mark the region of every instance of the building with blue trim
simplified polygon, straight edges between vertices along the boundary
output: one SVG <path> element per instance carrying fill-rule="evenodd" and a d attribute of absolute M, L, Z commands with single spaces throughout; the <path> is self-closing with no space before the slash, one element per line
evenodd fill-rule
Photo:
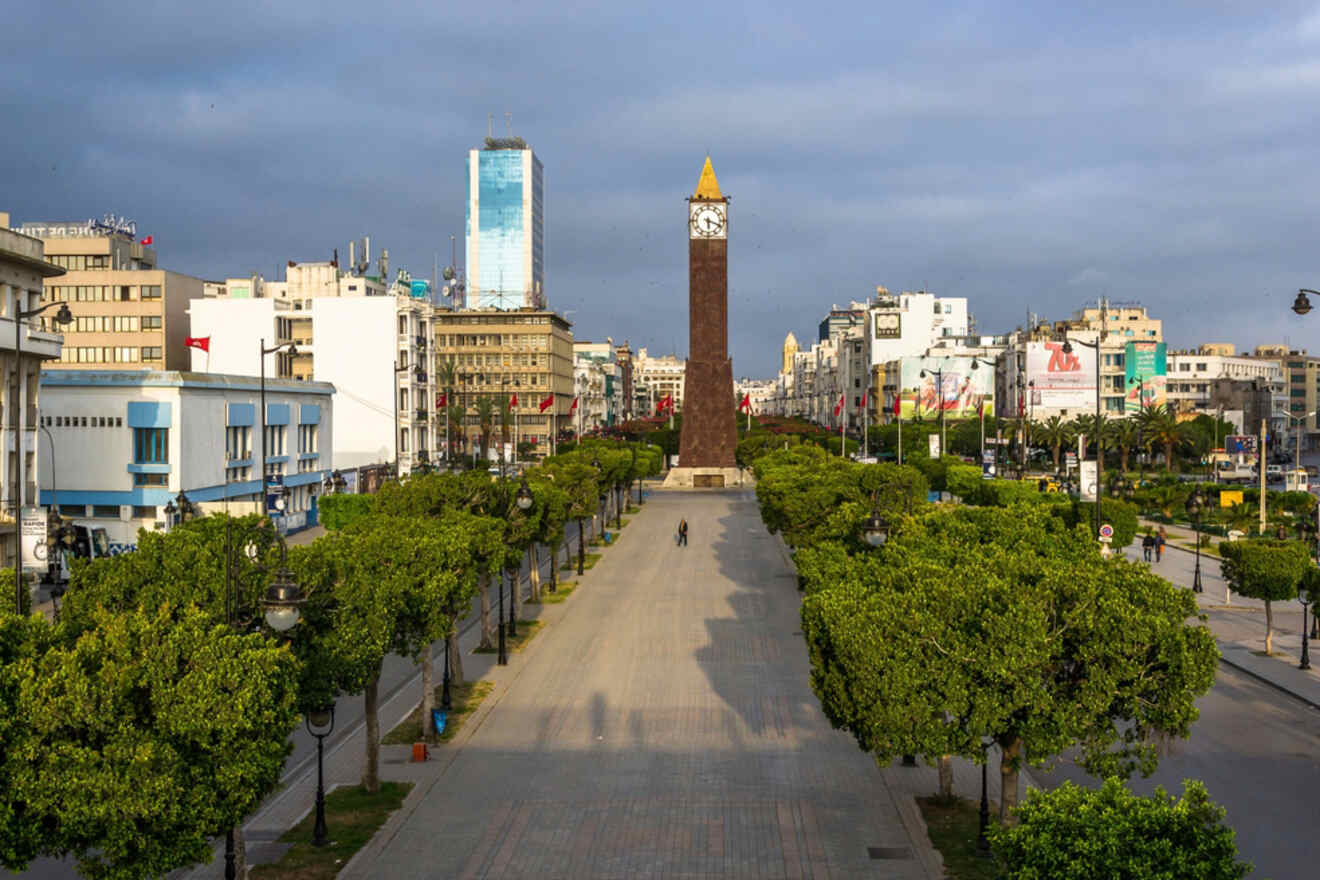
<path fill-rule="evenodd" d="M 138 529 L 167 527 L 163 508 L 181 491 L 205 512 L 224 511 L 238 515 L 262 510 L 260 385 L 258 377 L 176 371 L 156 372 L 58 370 L 41 373 L 40 448 L 40 503 L 76 520 L 88 520 L 105 529 L 114 543 L 134 546 Z M 281 531 L 292 532 L 316 524 L 316 497 L 327 474 L 333 470 L 333 384 L 267 378 L 265 432 L 267 472 L 285 486 L 285 513 L 274 518 Z"/>

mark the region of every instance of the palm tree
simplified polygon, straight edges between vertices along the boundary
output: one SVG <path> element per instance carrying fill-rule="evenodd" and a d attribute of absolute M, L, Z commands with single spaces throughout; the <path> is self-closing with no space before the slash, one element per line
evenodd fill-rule
<path fill-rule="evenodd" d="M 1136 419 L 1130 418 L 1113 419 L 1108 426 L 1107 438 L 1111 446 L 1118 451 L 1120 459 L 1120 470 L 1126 472 L 1128 468 L 1128 460 L 1130 451 L 1136 446 L 1139 428 Z"/>
<path fill-rule="evenodd" d="M 445 460 L 447 465 L 451 454 L 449 430 L 449 416 L 455 404 L 455 387 L 457 383 L 457 373 L 455 360 L 451 357 L 437 360 L 437 378 L 446 402 L 445 413 Z"/>
<path fill-rule="evenodd" d="M 1141 417 L 1143 435 L 1148 447 L 1159 443 L 1163 446 L 1166 469 L 1173 470 L 1173 451 L 1175 446 L 1183 442 L 1185 436 L 1183 428 L 1167 405 L 1156 405 L 1147 408 Z"/>
<path fill-rule="evenodd" d="M 1033 439 L 1051 448 L 1055 472 L 1059 470 L 1061 448 L 1072 440 L 1073 434 L 1073 427 L 1060 416 L 1055 415 L 1042 422 L 1033 423 L 1032 428 Z"/>
<path fill-rule="evenodd" d="M 487 397 L 479 397 L 474 405 L 479 422 L 480 432 L 481 458 L 487 461 L 490 436 L 494 427 L 495 413 L 495 402 Z"/>
<path fill-rule="evenodd" d="M 1095 444 L 1105 435 L 1109 419 L 1103 414 L 1096 415 L 1090 414 L 1077 416 L 1073 421 L 1073 428 L 1076 434 L 1084 435 L 1088 443 Z"/>
<path fill-rule="evenodd" d="M 501 458 L 503 454 L 503 450 L 510 441 L 514 420 L 513 410 L 510 405 L 511 401 L 510 395 L 501 395 L 499 412 L 501 441 Z M 516 449 L 513 454 L 516 460 Z"/>

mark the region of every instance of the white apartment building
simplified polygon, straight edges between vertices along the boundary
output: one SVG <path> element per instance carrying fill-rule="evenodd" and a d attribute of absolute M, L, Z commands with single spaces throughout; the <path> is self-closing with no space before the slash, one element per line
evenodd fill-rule
<path fill-rule="evenodd" d="M 641 347 L 633 357 L 633 386 L 638 399 L 644 398 L 649 402 L 645 414 L 654 414 L 656 406 L 667 397 L 672 397 L 675 413 L 683 410 L 686 361 L 673 355 L 650 356 L 647 348 Z"/>
<path fill-rule="evenodd" d="M 410 296 L 402 285 L 389 294 L 374 279 L 344 274 L 334 263 L 290 264 L 286 282 L 273 283 L 255 279 L 226 279 L 226 295 L 193 301 L 190 311 L 194 335 L 208 340 L 209 351 L 191 350 L 193 370 L 258 376 L 263 368 L 260 352 L 290 342 L 294 347 L 264 355 L 265 376 L 329 382 L 338 390 L 334 455 L 341 469 L 398 460 L 400 474 L 409 472 L 423 457 L 434 462 L 443 443 L 443 416 L 437 420 L 434 354 L 431 343 L 434 308 L 427 299 Z"/>
<path fill-rule="evenodd" d="M 37 476 L 39 374 L 43 365 L 61 357 L 63 335 L 44 329 L 40 320 L 31 315 L 25 320 L 18 318 L 19 312 L 30 312 L 40 305 L 44 281 L 64 274 L 65 270 L 46 261 L 42 240 L 9 230 L 9 215 L 0 211 L 0 313 L 6 320 L 0 323 L 0 373 L 4 378 L 0 391 L 0 412 L 4 412 L 4 454 L 0 461 L 0 524 L 9 523 L 0 540 L 0 566 L 13 567 L 17 554 L 12 527 L 16 512 L 37 502 L 36 482 Z M 37 560 L 24 560 L 30 568 Z M 58 306 L 46 312 L 52 315 Z"/>
<path fill-rule="evenodd" d="M 316 495 L 334 467 L 334 388 L 331 384 L 270 378 L 265 383 L 264 453 L 270 482 L 284 486 L 282 511 L 270 496 L 263 506 L 260 474 L 263 450 L 260 382 L 251 376 L 177 372 L 52 370 L 41 374 L 43 405 L 39 424 L 50 442 L 41 444 L 40 500 L 66 518 L 103 528 L 119 550 L 134 549 L 139 530 L 169 527 L 163 508 L 182 493 L 205 513 L 220 510 L 239 515 L 268 510 L 281 532 L 292 532 L 317 523 Z"/>
<path fill-rule="evenodd" d="M 904 291 L 898 294 L 891 294 L 879 287 L 876 298 L 866 306 L 868 314 L 866 336 L 870 368 L 908 357 L 921 355 L 944 340 L 953 337 L 964 337 L 969 334 L 971 321 L 965 297 L 939 297 L 924 291 Z"/>
<path fill-rule="evenodd" d="M 573 342 L 574 366 L 574 395 L 578 403 L 572 419 L 573 429 L 578 435 L 607 426 L 611 426 L 622 420 L 622 377 L 620 368 L 614 359 L 614 343 L 608 337 L 605 343 Z"/>
<path fill-rule="evenodd" d="M 1209 412 L 1212 408 L 1211 393 L 1214 379 L 1259 380 L 1268 386 L 1280 410 L 1285 408 L 1283 402 L 1287 400 L 1283 368 L 1280 362 L 1230 354 L 1212 353 L 1203 347 L 1194 351 L 1176 351 L 1168 354 L 1167 394 L 1170 407 L 1182 413 Z"/>

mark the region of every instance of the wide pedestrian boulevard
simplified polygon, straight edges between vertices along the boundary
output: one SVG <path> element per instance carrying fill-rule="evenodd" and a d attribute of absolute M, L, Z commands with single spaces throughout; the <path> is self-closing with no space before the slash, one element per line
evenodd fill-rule
<path fill-rule="evenodd" d="M 929 846 L 900 800 L 911 796 L 889 788 L 876 764 L 846 735 L 830 728 L 809 688 L 807 653 L 800 634 L 799 593 L 781 544 L 761 524 L 752 491 L 653 491 L 645 506 L 540 634 L 499 673 L 489 703 L 455 744 L 440 747 L 407 802 L 340 877 L 404 880 L 411 878 L 914 878 L 931 876 L 916 852 Z M 689 521 L 689 547 L 677 547 L 673 535 L 680 516 Z"/>

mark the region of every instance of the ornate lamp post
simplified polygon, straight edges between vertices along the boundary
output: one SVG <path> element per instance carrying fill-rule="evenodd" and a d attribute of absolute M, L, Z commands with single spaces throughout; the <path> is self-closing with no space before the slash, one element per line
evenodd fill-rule
<path fill-rule="evenodd" d="M 1096 353 L 1095 437 L 1096 451 L 1096 476 L 1097 484 L 1102 480 L 1104 451 L 1103 444 L 1103 432 L 1101 420 L 1101 346 L 1106 334 L 1103 328 L 1105 310 L 1102 301 L 1101 312 L 1102 328 L 1095 343 L 1077 340 L 1078 344 L 1094 349 Z M 1094 529 L 1098 536 L 1102 518 L 1101 511 L 1101 495 L 1098 484 L 1094 492 L 1095 500 L 1095 520 Z M 1061 350 L 1065 354 L 1072 354 L 1072 343 L 1066 336 Z"/>
<path fill-rule="evenodd" d="M 942 458 L 947 453 L 945 431 L 945 412 L 942 376 L 944 371 L 940 368 L 931 371 L 921 370 L 919 375 L 923 378 L 930 376 L 935 377 L 936 393 L 936 401 L 938 417 L 938 428 L 940 435 L 940 454 Z"/>
<path fill-rule="evenodd" d="M 886 543 L 889 535 L 890 527 L 888 521 L 876 512 L 863 523 L 863 538 L 871 547 L 880 547 Z"/>
<path fill-rule="evenodd" d="M 265 576 L 269 569 L 257 562 L 261 550 L 254 539 L 274 540 L 280 548 L 280 560 L 259 603 L 261 615 L 243 617 L 239 607 L 238 570 L 243 564 L 240 559 L 234 533 L 234 522 L 230 518 L 226 524 L 226 585 L 225 600 L 226 622 L 232 628 L 247 632 L 258 631 L 263 623 L 278 634 L 288 632 L 299 620 L 301 607 L 305 600 L 300 587 L 287 567 L 287 547 L 283 538 L 273 529 L 270 519 L 263 515 L 259 525 L 246 527 L 248 540 L 242 547 L 242 553 L 252 571 Z M 235 829 L 231 827 L 227 832 L 225 852 L 225 880 L 236 880 Z"/>
<path fill-rule="evenodd" d="M 315 806 L 315 820 L 312 844 L 318 847 L 326 846 L 329 842 L 325 816 L 325 796 L 323 778 L 323 740 L 332 732 L 334 725 L 334 705 L 315 710 L 308 713 L 305 719 L 306 730 L 317 739 L 317 786 Z"/>
<path fill-rule="evenodd" d="M 1299 668 L 1305 670 L 1310 668 L 1309 653 L 1309 635 L 1307 631 L 1307 609 L 1317 597 L 1311 587 L 1303 580 L 1298 589 L 1298 598 L 1303 608 L 1302 631 L 1302 644 Z"/>
<path fill-rule="evenodd" d="M 1297 295 L 1291 308 L 1297 315 L 1304 316 L 1312 310 L 1312 306 L 1307 295 L 1312 294 L 1320 296 L 1320 292 L 1304 288 L 1299 290 Z"/>
<path fill-rule="evenodd" d="M 1199 530 L 1200 520 L 1205 502 L 1198 485 L 1185 502 L 1185 510 L 1193 522 L 1195 534 L 1195 560 L 1192 590 L 1196 593 L 1203 592 L 1200 561 L 1200 534 Z"/>
<path fill-rule="evenodd" d="M 15 313 L 11 318 L 15 324 L 15 384 L 12 407 L 19 453 L 15 457 L 13 503 L 14 507 L 15 577 L 16 600 L 15 611 L 19 614 L 23 614 L 24 598 L 21 525 L 22 516 L 23 456 L 21 452 L 24 432 L 23 375 L 21 356 L 24 324 L 27 320 L 55 306 L 53 302 L 31 309 L 22 309 L 21 305 L 26 296 L 15 292 Z M 66 325 L 72 323 L 74 319 L 67 303 L 59 303 L 59 308 L 53 319 L 57 325 Z"/>
<path fill-rule="evenodd" d="M 516 637 L 516 591 L 520 590 L 520 580 L 518 571 L 514 569 L 511 576 L 511 584 L 508 629 L 508 636 L 512 638 Z M 515 506 L 524 513 L 532 507 L 534 499 L 525 477 L 515 495 Z"/>

